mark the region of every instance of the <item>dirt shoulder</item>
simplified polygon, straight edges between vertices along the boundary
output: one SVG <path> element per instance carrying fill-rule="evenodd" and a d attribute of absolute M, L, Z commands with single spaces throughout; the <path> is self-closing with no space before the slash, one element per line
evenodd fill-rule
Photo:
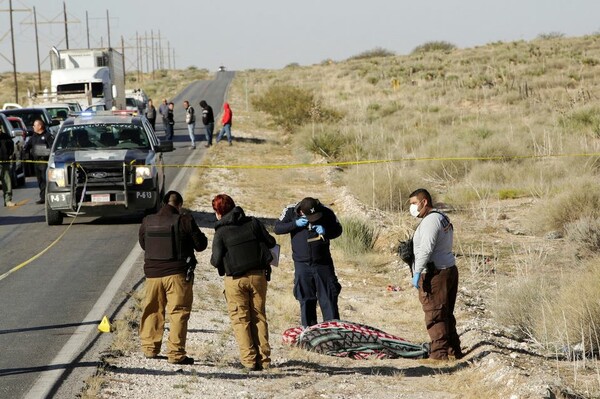
<path fill-rule="evenodd" d="M 358 361 L 315 354 L 287 346 L 281 340 L 283 330 L 298 325 L 299 308 L 292 294 L 293 273 L 288 236 L 277 236 L 282 248 L 281 265 L 274 270 L 267 297 L 267 315 L 269 319 L 273 360 L 273 368 L 263 372 L 246 372 L 239 366 L 237 348 L 226 312 L 222 279 L 209 263 L 214 219 L 209 201 L 217 193 L 228 193 L 250 215 L 262 218 L 269 225 L 286 205 L 309 195 L 317 197 L 333 208 L 338 215 L 361 215 L 372 220 L 380 229 L 375 253 L 364 257 L 348 257 L 333 247 L 336 269 L 343 288 L 339 300 L 342 319 L 367 324 L 415 342 L 427 342 L 422 312 L 404 265 L 399 263 L 392 250 L 400 233 L 408 227 L 394 215 L 386 215 L 357 202 L 338 182 L 336 175 L 345 172 L 328 167 L 319 168 L 283 170 L 210 168 L 196 169 L 184 197 L 204 233 L 209 237 L 209 249 L 199 254 L 194 293 L 193 313 L 190 319 L 187 346 L 189 354 L 197 360 L 194 366 L 173 366 L 162 360 L 146 360 L 140 351 L 135 322 L 131 323 L 131 350 L 106 352 L 104 359 L 105 365 L 97 377 L 102 386 L 90 397 L 111 398 L 190 398 L 194 397 L 257 398 L 287 397 L 292 398 L 507 398 L 552 397 L 550 391 L 559 395 L 567 391 L 560 379 L 562 366 L 534 351 L 531 344 L 514 340 L 490 321 L 487 303 L 493 294 L 494 277 L 474 277 L 468 259 L 458 259 L 461 281 L 457 310 L 458 329 L 467 356 L 464 360 L 433 365 L 416 360 L 370 360 Z M 274 132 L 265 131 L 257 132 L 236 130 L 234 146 L 221 143 L 208 150 L 203 163 L 207 165 L 229 165 L 284 164 L 299 157 L 314 162 L 306 155 L 299 155 Z M 388 284 L 397 286 L 398 291 L 387 291 Z M 463 216 L 456 214 L 452 218 L 459 224 Z"/>

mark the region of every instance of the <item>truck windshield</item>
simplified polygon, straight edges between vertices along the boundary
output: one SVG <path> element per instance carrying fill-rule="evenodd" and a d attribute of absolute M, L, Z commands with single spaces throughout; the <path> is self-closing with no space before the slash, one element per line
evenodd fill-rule
<path fill-rule="evenodd" d="M 57 94 L 65 95 L 68 94 L 85 94 L 88 83 L 73 83 L 69 84 L 57 85 Z M 97 98 L 104 98 L 103 83 L 101 82 L 94 82 L 96 83 L 91 83 L 92 97 Z"/>
<path fill-rule="evenodd" d="M 70 126 L 60 131 L 56 139 L 55 150 L 112 148 L 117 149 L 147 149 L 150 147 L 147 136 L 141 127 L 131 124 L 94 124 L 92 125 L 84 125 Z"/>

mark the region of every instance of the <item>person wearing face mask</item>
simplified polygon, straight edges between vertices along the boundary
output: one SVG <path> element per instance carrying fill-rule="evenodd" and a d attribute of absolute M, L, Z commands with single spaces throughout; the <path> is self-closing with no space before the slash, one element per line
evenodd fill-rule
<path fill-rule="evenodd" d="M 409 199 L 410 204 L 409 211 L 413 217 L 422 219 L 413 236 L 414 256 L 412 285 L 418 290 L 418 294 L 425 316 L 425 323 L 431 342 L 430 359 L 444 361 L 452 357 L 459 359 L 463 357 L 460 345 L 460 339 L 456 330 L 456 321 L 454 315 L 454 310 L 457 294 L 459 278 L 454 256 L 452 252 L 453 238 L 453 225 L 445 214 L 434 208 L 431 195 L 426 189 L 420 188 L 410 194 Z"/>

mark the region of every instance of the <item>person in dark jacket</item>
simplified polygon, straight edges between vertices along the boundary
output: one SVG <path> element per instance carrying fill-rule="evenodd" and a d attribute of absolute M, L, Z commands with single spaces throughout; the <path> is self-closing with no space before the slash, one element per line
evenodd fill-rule
<path fill-rule="evenodd" d="M 202 121 L 205 128 L 205 133 L 207 144 L 205 144 L 205 147 L 209 147 L 212 145 L 212 141 L 214 129 L 214 116 L 212 107 L 204 100 L 199 103 L 202 109 Z"/>
<path fill-rule="evenodd" d="M 269 368 L 271 361 L 267 318 L 265 308 L 267 289 L 267 282 L 270 278 L 271 263 L 272 257 L 269 249 L 276 245 L 274 237 L 269 234 L 264 226 L 258 219 L 246 216 L 242 208 L 235 205 L 233 199 L 225 194 L 218 194 L 211 202 L 217 218 L 212 250 L 211 264 L 218 269 L 220 275 L 225 275 L 225 296 L 234 334 L 239 347 L 241 364 L 248 370 L 260 370 Z"/>
<path fill-rule="evenodd" d="M 15 146 L 12 138 L 9 133 L 4 131 L 0 124 L 0 182 L 2 185 L 4 201 L 4 207 L 12 207 L 16 205 L 12 201 L 12 191 L 11 168 L 11 162 L 14 158 Z"/>
<path fill-rule="evenodd" d="M 36 162 L 34 166 L 36 176 L 40 192 L 40 198 L 35 204 L 45 204 L 47 162 L 49 157 L 50 149 L 54 141 L 54 137 L 52 135 L 46 128 L 44 121 L 40 119 L 34 121 L 33 126 L 34 134 L 24 147 L 25 152 L 32 150 L 31 151 L 33 159 Z"/>
<path fill-rule="evenodd" d="M 185 348 L 188 324 L 193 300 L 193 274 L 187 270 L 196 266 L 195 251 L 201 251 L 207 248 L 207 238 L 199 229 L 191 214 L 182 212 L 183 198 L 177 191 L 170 191 L 165 195 L 162 207 L 157 214 L 145 217 L 139 230 L 139 244 L 145 251 L 144 273 L 146 278 L 145 287 L 145 297 L 143 302 L 141 320 L 139 331 L 142 350 L 147 358 L 157 358 L 161 348 L 165 321 L 165 309 L 168 314 L 170 324 L 167 351 L 168 362 L 175 364 L 194 364 L 194 359 L 187 356 Z"/>
<path fill-rule="evenodd" d="M 166 126 L 166 140 L 171 141 L 173 140 L 174 136 L 174 127 L 175 123 L 174 118 L 174 104 L 173 102 L 169 102 L 166 114 L 167 123 Z"/>
<path fill-rule="evenodd" d="M 318 301 L 324 321 L 339 319 L 338 298 L 341 288 L 334 270 L 334 266 L 330 251 L 330 240 L 339 237 L 342 233 L 342 227 L 333 211 L 320 203 L 318 199 L 307 197 L 298 203 L 285 208 L 275 226 L 274 230 L 275 234 L 291 234 L 292 257 L 295 265 L 294 296 L 300 302 L 301 322 L 302 326 L 306 327 L 317 324 L 317 317 L 316 306 Z"/>

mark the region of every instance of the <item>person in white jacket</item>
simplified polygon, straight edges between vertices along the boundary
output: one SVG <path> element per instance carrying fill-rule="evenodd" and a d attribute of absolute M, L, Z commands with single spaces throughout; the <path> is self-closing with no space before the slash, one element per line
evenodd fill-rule
<path fill-rule="evenodd" d="M 433 208 L 431 195 L 427 190 L 421 188 L 410 194 L 409 199 L 411 216 L 422 219 L 414 234 L 413 241 L 415 260 L 413 266 L 413 286 L 418 289 L 418 294 L 425 316 L 426 327 L 431 340 L 430 358 L 436 360 L 448 360 L 449 356 L 459 360 L 463 355 L 460 345 L 460 339 L 456 330 L 456 321 L 454 315 L 454 309 L 457 295 L 459 278 L 454 256 L 452 252 L 453 238 L 453 225 L 445 214 Z"/>

